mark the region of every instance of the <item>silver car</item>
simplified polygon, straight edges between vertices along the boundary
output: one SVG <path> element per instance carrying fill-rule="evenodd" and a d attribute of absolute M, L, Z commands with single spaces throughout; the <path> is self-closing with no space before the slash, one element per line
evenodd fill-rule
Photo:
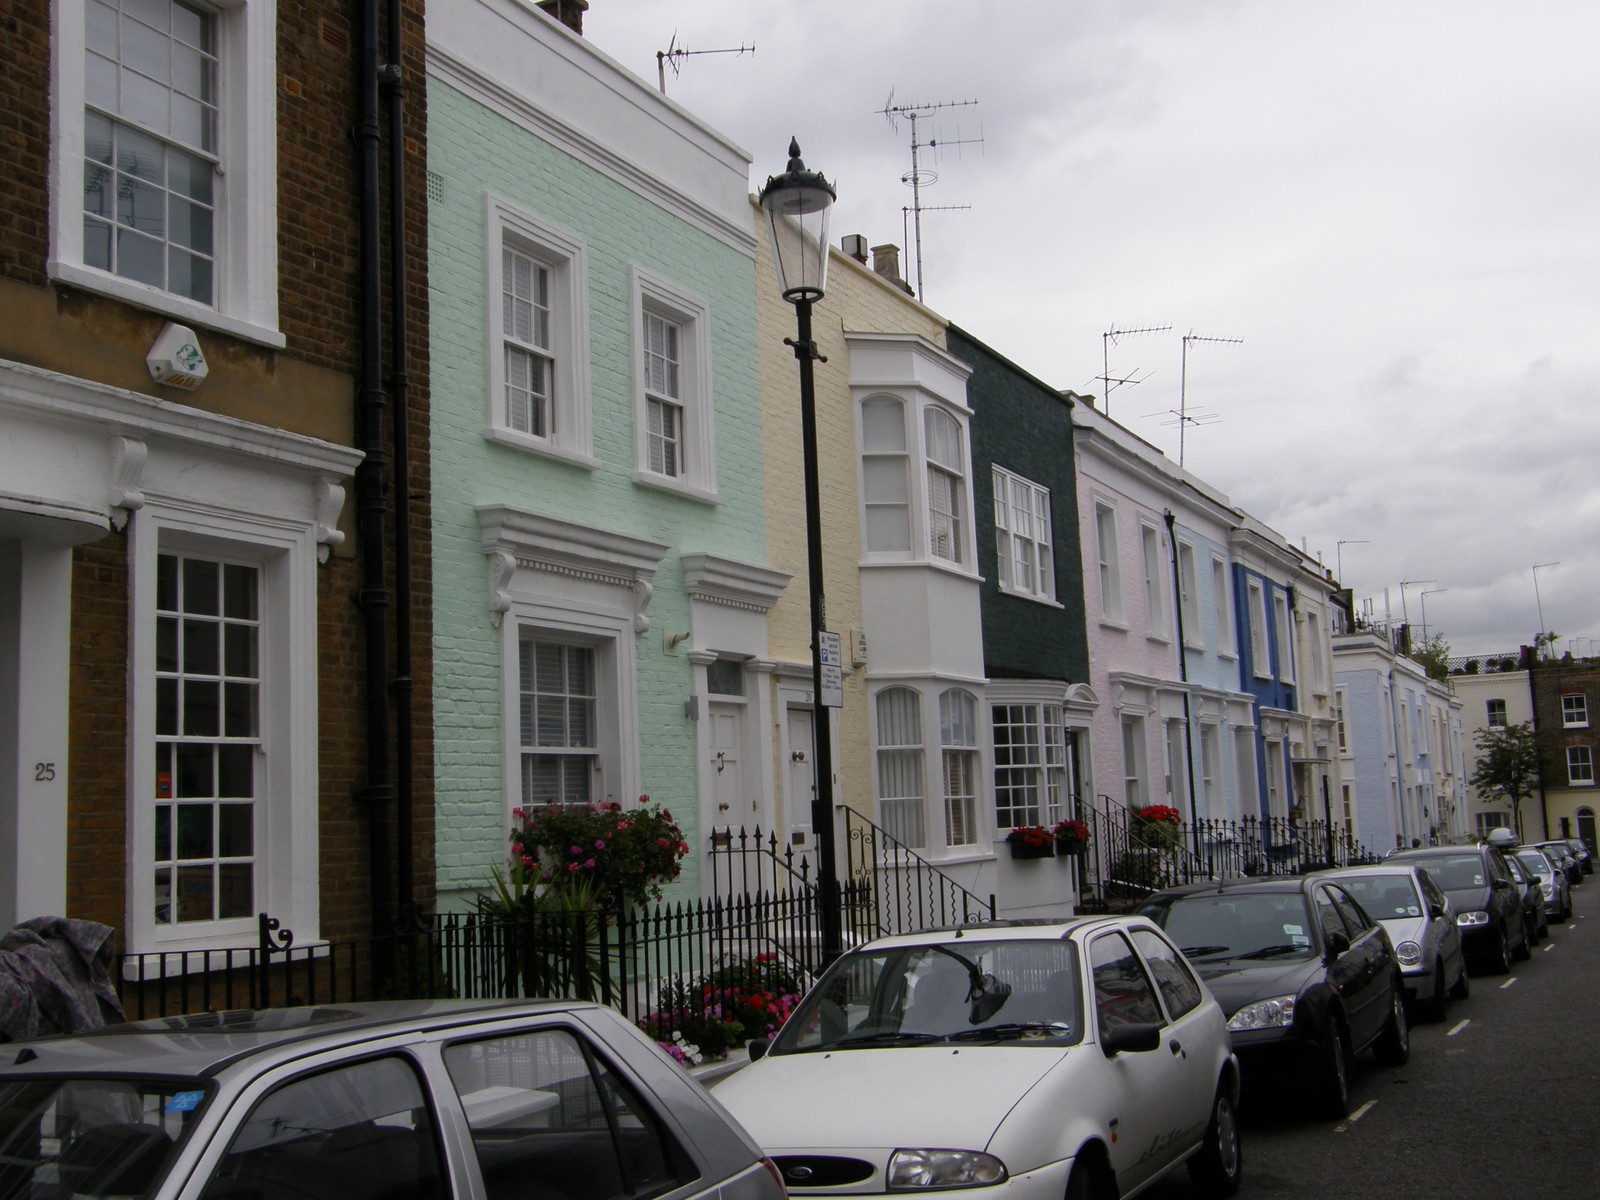
<path fill-rule="evenodd" d="M 1425 867 L 1407 863 L 1344 868 L 1322 873 L 1337 879 L 1373 919 L 1378 921 L 1390 935 L 1402 968 L 1407 1003 L 1422 1020 L 1443 1020 L 1449 998 L 1466 999 L 1470 990 L 1459 929 L 1449 900 L 1434 882 Z"/>
<path fill-rule="evenodd" d="M 5 1046 L 0 1068 L 0 1196 L 144 1197 L 152 1200 L 444 1200 L 448 1198 L 594 1200 L 639 1196 L 733 1200 L 784 1200 L 775 1168 L 718 1103 L 624 1018 L 611 1009 L 577 1002 L 417 1002 L 202 1014 Z"/>
<path fill-rule="evenodd" d="M 1535 877 L 1539 885 L 1549 920 L 1558 924 L 1566 922 L 1572 915 L 1570 883 L 1565 872 L 1559 868 L 1543 850 L 1536 846 L 1523 846 L 1510 852 L 1526 871 Z"/>

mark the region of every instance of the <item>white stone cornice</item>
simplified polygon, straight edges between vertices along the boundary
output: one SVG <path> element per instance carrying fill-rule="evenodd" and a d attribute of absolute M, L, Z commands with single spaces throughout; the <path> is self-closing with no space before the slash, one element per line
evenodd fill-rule
<path fill-rule="evenodd" d="M 793 577 L 787 573 L 706 553 L 689 553 L 682 556 L 686 590 L 690 598 L 746 611 L 766 613 L 776 604 Z"/>
<path fill-rule="evenodd" d="M 633 629 L 640 636 L 651 628 L 645 613 L 653 596 L 655 574 L 670 545 L 507 506 L 495 504 L 477 508 L 483 550 L 490 557 L 491 575 L 490 620 L 496 625 L 510 606 L 509 594 L 516 569 L 544 571 L 626 589 L 632 593 Z"/>

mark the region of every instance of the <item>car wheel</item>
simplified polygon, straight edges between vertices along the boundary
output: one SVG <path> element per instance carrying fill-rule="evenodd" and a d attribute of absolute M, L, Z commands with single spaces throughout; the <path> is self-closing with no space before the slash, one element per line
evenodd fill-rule
<path fill-rule="evenodd" d="M 1324 1039 L 1317 1105 L 1323 1115 L 1336 1119 L 1342 1118 L 1348 1114 L 1350 1103 L 1349 1072 L 1350 1066 L 1344 1032 L 1337 1018 L 1329 1016 L 1329 1027 Z"/>
<path fill-rule="evenodd" d="M 1460 974 L 1455 984 L 1451 988 L 1449 994 L 1452 1000 L 1467 1000 L 1470 996 L 1470 982 L 1464 960 Z"/>
<path fill-rule="evenodd" d="M 1490 973 L 1502 975 L 1511 973 L 1512 967 L 1512 952 L 1503 930 L 1498 932 L 1495 950 L 1486 958 Z"/>
<path fill-rule="evenodd" d="M 1513 952 L 1515 958 L 1520 961 L 1525 961 L 1531 958 L 1532 946 L 1536 940 L 1535 936 L 1525 923 L 1521 941 Z"/>
<path fill-rule="evenodd" d="M 1211 1117 L 1202 1146 L 1188 1159 L 1187 1166 L 1192 1181 L 1201 1195 L 1209 1197 L 1229 1197 L 1238 1191 L 1242 1176 L 1242 1155 L 1236 1115 L 1231 1100 L 1225 1091 L 1219 1088 L 1214 1100 Z"/>
<path fill-rule="evenodd" d="M 1375 1055 L 1380 1063 L 1389 1066 L 1402 1066 L 1409 1060 L 1409 1026 L 1403 1001 L 1403 990 L 1398 980 L 1395 984 L 1390 1019 L 1374 1045 Z"/>
<path fill-rule="evenodd" d="M 1419 1016 L 1425 1021 L 1436 1022 L 1444 1020 L 1448 1001 L 1444 962 L 1440 958 L 1436 963 L 1433 975 L 1433 991 L 1428 1000 L 1418 1005 Z"/>
<path fill-rule="evenodd" d="M 1101 1185 L 1099 1176 L 1091 1164 L 1080 1154 L 1070 1173 L 1065 1191 L 1065 1200 L 1103 1200 L 1107 1190 Z"/>

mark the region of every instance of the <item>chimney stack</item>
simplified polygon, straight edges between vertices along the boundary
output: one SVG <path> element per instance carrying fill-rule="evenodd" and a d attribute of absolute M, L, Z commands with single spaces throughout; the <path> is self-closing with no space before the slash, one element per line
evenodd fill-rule
<path fill-rule="evenodd" d="M 539 0 L 538 6 L 547 14 L 561 23 L 578 35 L 582 35 L 583 14 L 589 6 L 588 0 Z"/>
<path fill-rule="evenodd" d="M 899 261 L 900 249 L 896 244 L 885 244 L 871 247 L 873 259 L 872 265 L 875 272 L 896 285 L 908 294 L 914 295 L 913 288 L 901 277 Z"/>

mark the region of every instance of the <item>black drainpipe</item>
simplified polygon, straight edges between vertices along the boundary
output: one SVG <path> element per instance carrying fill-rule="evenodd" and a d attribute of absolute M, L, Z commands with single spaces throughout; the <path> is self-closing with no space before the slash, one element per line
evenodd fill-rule
<path fill-rule="evenodd" d="M 1175 606 L 1175 622 L 1180 680 L 1184 685 L 1183 692 L 1186 767 L 1191 827 L 1194 831 L 1194 847 L 1196 855 L 1200 854 L 1200 832 L 1198 826 L 1195 785 L 1193 732 L 1190 695 L 1187 683 L 1186 647 L 1183 621 L 1182 584 L 1175 527 L 1175 513 L 1170 509 L 1163 512 L 1168 531 Z"/>
<path fill-rule="evenodd" d="M 406 930 L 414 929 L 417 915 L 414 888 L 413 808 L 414 804 L 414 687 L 412 659 L 413 618 L 412 614 L 411 495 L 409 440 L 408 314 L 407 299 L 405 178 L 408 159 L 405 131 L 402 0 L 389 0 L 388 41 L 391 60 L 385 70 L 389 114 L 390 290 L 391 389 L 393 400 L 393 446 L 395 485 L 395 549 L 396 609 L 394 698 L 396 706 L 396 793 L 398 917 Z"/>
<path fill-rule="evenodd" d="M 393 932 L 395 921 L 390 869 L 390 814 L 395 791 L 390 772 L 388 643 L 385 615 L 391 601 L 386 581 L 385 529 L 387 508 L 383 430 L 386 396 L 382 374 L 382 298 L 379 94 L 380 88 L 378 0 L 361 0 L 358 46 L 358 119 L 354 132 L 359 179 L 359 373 L 355 420 L 356 444 L 365 456 L 355 476 L 362 579 L 357 601 L 364 618 L 365 688 L 367 755 L 366 785 L 358 793 L 368 815 L 372 935 L 378 938 Z"/>

